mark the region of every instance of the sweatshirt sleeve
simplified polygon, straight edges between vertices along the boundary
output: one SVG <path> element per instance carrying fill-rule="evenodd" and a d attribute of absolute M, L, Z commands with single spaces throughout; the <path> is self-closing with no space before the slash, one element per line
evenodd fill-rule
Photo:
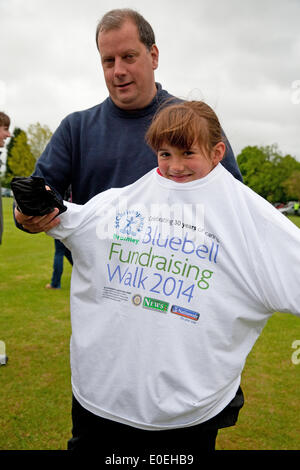
<path fill-rule="evenodd" d="M 48 185 L 63 197 L 71 182 L 72 154 L 72 142 L 68 115 L 61 123 L 54 133 L 45 149 L 37 161 L 33 176 L 38 176 L 43 177 Z"/>
<path fill-rule="evenodd" d="M 275 312 L 277 311 L 291 313 L 300 316 L 300 229 L 286 217 L 278 213 L 272 220 L 266 220 L 265 230 L 262 239 L 261 255 L 259 260 L 260 286 L 264 295 L 266 303 L 270 311 Z"/>
<path fill-rule="evenodd" d="M 243 178 L 239 168 L 232 149 L 230 144 L 223 130 L 222 129 L 222 134 L 226 148 L 224 157 L 221 162 L 224 167 L 238 180 L 242 182 L 243 182 Z"/>

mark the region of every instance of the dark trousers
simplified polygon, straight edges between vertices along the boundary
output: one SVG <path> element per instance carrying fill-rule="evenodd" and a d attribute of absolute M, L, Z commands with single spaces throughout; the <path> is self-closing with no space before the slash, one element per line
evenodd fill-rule
<path fill-rule="evenodd" d="M 60 240 L 54 239 L 55 245 L 55 251 L 53 265 L 53 272 L 51 282 L 51 286 L 55 288 L 60 288 L 61 286 L 61 279 L 63 271 L 63 266 L 64 256 L 67 258 L 71 265 L 73 265 L 73 262 L 71 253 Z"/>
<path fill-rule="evenodd" d="M 131 455 L 135 455 L 147 458 L 147 456 L 151 451 L 156 455 L 159 453 L 169 454 L 172 452 L 177 454 L 184 453 L 188 453 L 196 455 L 196 452 L 203 451 L 214 451 L 218 429 L 201 429 L 201 426 L 195 426 L 163 431 L 153 431 L 143 430 L 105 419 L 97 416 L 83 408 L 73 396 L 72 409 L 72 413 L 73 427 L 72 432 L 73 436 L 68 443 L 68 449 L 74 454 L 81 454 L 94 452 L 104 457 L 114 454 L 122 455 L 126 456 Z"/>

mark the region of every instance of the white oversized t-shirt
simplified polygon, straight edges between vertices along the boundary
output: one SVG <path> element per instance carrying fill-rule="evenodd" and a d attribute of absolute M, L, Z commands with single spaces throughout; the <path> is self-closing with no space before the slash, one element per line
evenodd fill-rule
<path fill-rule="evenodd" d="M 153 170 L 133 184 L 124 188 L 109 190 L 96 196 L 83 206 L 67 203 L 68 210 L 60 216 L 62 223 L 47 233 L 63 241 L 72 252 L 74 262 L 71 284 L 71 364 L 73 393 L 82 406 L 97 415 L 144 429 L 163 429 L 188 426 L 207 421 L 223 410 L 236 394 L 246 358 L 268 319 L 274 311 L 290 312 L 300 316 L 300 230 L 266 201 L 236 179 L 220 164 L 203 179 L 181 184 L 165 179 Z"/>

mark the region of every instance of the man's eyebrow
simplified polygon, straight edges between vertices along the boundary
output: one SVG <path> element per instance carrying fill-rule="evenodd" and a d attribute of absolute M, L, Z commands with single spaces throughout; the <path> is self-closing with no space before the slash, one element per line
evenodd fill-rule
<path fill-rule="evenodd" d="M 120 55 L 123 56 L 127 55 L 128 54 L 138 54 L 139 52 L 135 49 L 128 49 L 123 51 L 122 51 Z M 116 56 L 113 54 L 106 54 L 102 56 L 102 60 L 109 58 L 110 60 L 110 58 L 114 58 Z"/>
<path fill-rule="evenodd" d="M 128 49 L 123 52 L 123 54 L 134 53 L 135 54 L 139 52 L 135 49 L 131 48 L 132 49 Z"/>
<path fill-rule="evenodd" d="M 112 59 L 115 57 L 112 55 L 106 54 L 108 55 L 105 55 L 101 56 L 101 57 L 102 62 L 103 60 Z"/>

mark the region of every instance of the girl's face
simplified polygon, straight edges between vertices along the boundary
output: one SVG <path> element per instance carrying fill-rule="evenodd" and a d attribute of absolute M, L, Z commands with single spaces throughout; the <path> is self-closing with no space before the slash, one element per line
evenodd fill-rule
<path fill-rule="evenodd" d="M 225 152 L 225 145 L 223 142 L 219 142 L 213 149 L 210 155 L 205 154 L 204 150 L 196 143 L 189 149 L 183 149 L 169 145 L 168 143 L 163 144 L 161 148 L 157 151 L 159 169 L 163 177 L 164 177 L 179 183 L 185 183 L 205 177 L 221 160 Z"/>

